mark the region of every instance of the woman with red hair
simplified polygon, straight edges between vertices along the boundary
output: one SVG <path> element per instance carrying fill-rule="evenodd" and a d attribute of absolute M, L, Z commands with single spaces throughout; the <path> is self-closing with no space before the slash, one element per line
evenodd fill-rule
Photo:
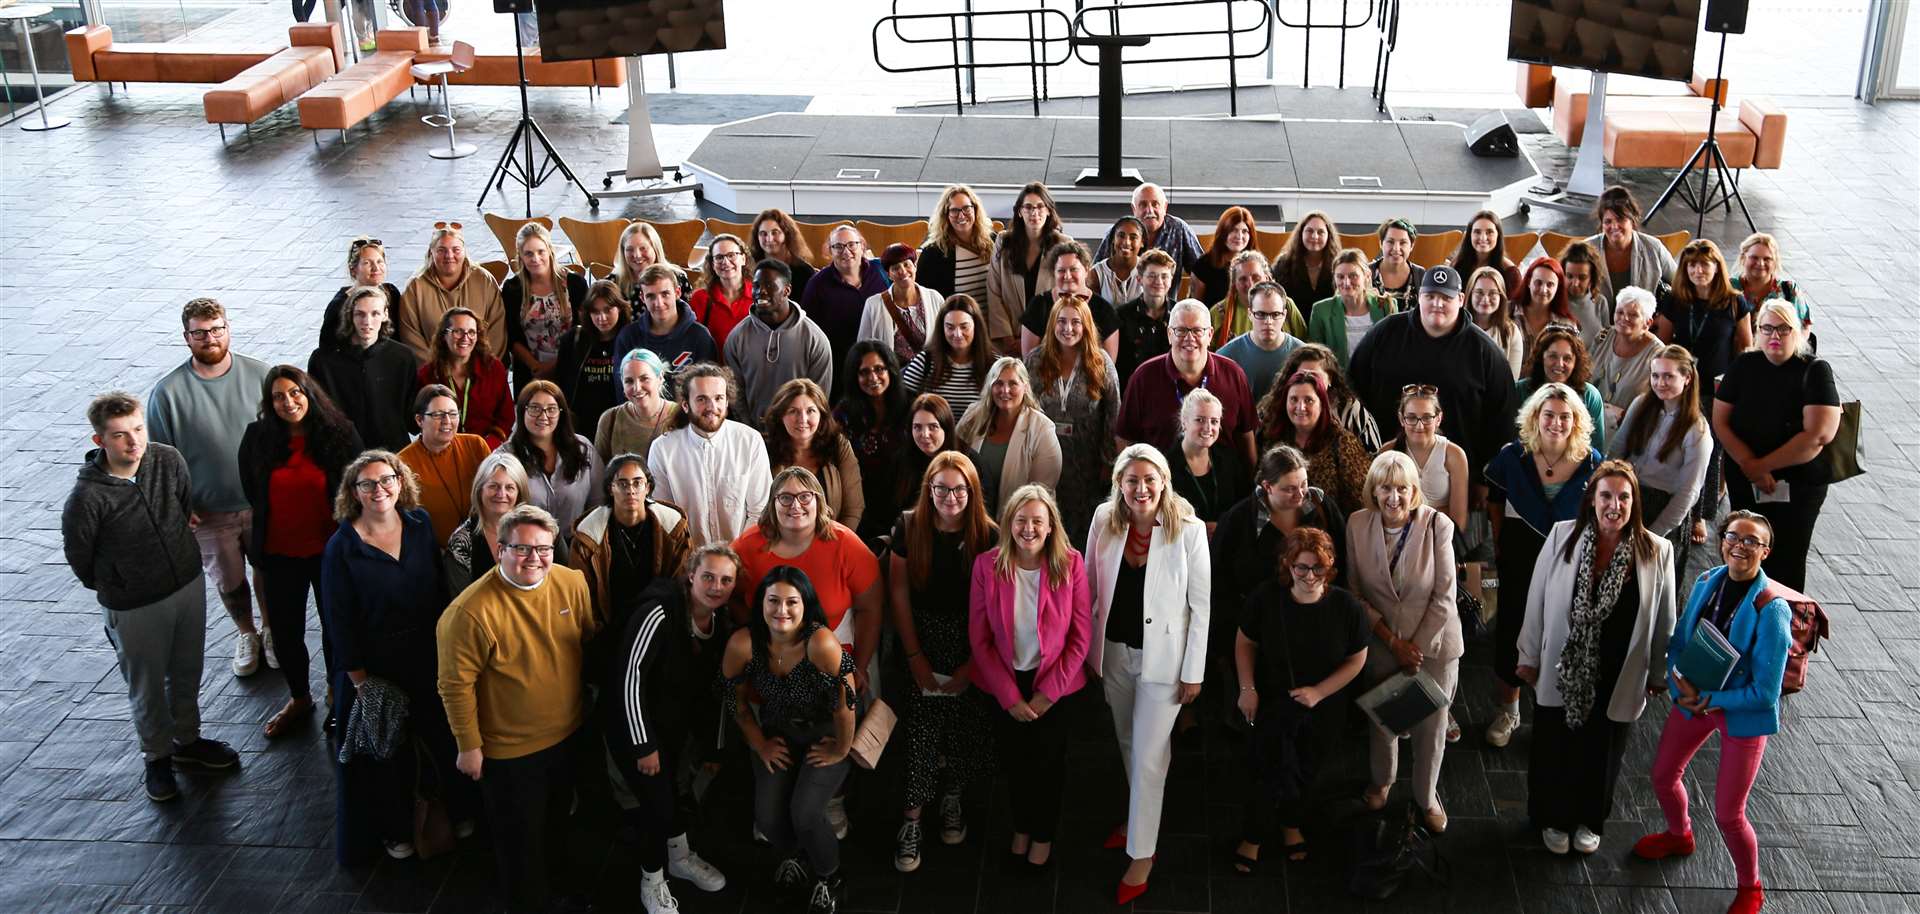
<path fill-rule="evenodd" d="M 1514 304 L 1515 316 L 1523 332 L 1527 351 L 1531 351 L 1534 340 L 1549 326 L 1560 323 L 1579 333 L 1581 328 L 1571 309 L 1568 299 L 1565 272 L 1560 262 L 1552 257 L 1542 256 L 1528 264 L 1518 285 L 1510 291 Z"/>
<path fill-rule="evenodd" d="M 1231 287 L 1229 269 L 1236 255 L 1243 251 L 1256 249 L 1257 223 L 1251 211 L 1242 206 L 1230 206 L 1221 213 L 1207 250 L 1190 268 L 1194 286 L 1187 297 L 1197 298 L 1203 301 L 1213 301 L 1226 295 Z"/>

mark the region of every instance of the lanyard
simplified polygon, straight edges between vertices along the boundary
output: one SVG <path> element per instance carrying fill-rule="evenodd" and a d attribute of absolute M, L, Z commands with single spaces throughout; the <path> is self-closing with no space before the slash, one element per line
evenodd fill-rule
<path fill-rule="evenodd" d="M 1401 529 L 1398 540 L 1393 551 L 1389 566 L 1390 572 L 1395 570 L 1405 548 L 1414 519 L 1410 512 L 1405 526 Z"/>

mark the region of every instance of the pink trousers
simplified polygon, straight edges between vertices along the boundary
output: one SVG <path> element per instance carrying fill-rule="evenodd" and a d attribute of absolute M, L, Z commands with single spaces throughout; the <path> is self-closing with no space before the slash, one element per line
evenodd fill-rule
<path fill-rule="evenodd" d="M 1747 800 L 1761 765 L 1768 737 L 1734 737 L 1726 733 L 1726 716 L 1718 712 L 1688 717 L 1679 708 L 1672 709 L 1665 723 L 1651 773 L 1652 787 L 1666 818 L 1669 834 L 1681 835 L 1691 832 L 1687 796 L 1681 777 L 1693 756 L 1715 731 L 1721 734 L 1720 764 L 1716 773 L 1713 805 L 1715 820 L 1734 863 L 1739 887 L 1759 886 L 1757 837 L 1746 815 Z"/>

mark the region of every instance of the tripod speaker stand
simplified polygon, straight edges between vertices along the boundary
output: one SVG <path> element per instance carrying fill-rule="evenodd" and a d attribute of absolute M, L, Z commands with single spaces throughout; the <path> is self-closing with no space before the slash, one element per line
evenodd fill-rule
<path fill-rule="evenodd" d="M 504 184 L 509 177 L 523 186 L 527 216 L 531 217 L 531 189 L 545 182 L 556 170 L 584 194 L 591 209 L 597 209 L 600 201 L 576 176 L 530 113 L 524 52 L 516 23 L 515 48 L 518 69 L 521 116 L 475 207 L 483 206 L 487 195 L 497 187 L 504 194 Z M 521 14 L 532 12 L 532 0 L 495 0 L 495 12 Z M 536 141 L 543 152 L 543 160 L 536 166 L 534 159 L 534 148 Z"/>
<path fill-rule="evenodd" d="M 1723 76 L 1728 31 L 1720 31 L 1720 48 L 1711 98 L 1709 128 L 1704 140 L 1646 214 L 1648 221 L 1677 195 L 1698 215 L 1695 237 L 1703 236 L 1706 213 L 1711 210 L 1737 205 L 1751 232 L 1758 230 L 1739 193 L 1738 174 L 1729 167 L 1717 138 L 1717 120 L 1725 93 Z M 1688 184 L 1695 167 L 1701 170 L 1698 191 Z M 1713 17 L 1709 14 L 1709 28 Z"/>

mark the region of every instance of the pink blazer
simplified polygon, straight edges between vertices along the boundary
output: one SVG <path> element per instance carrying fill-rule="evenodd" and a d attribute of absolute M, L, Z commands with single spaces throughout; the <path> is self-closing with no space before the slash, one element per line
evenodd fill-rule
<path fill-rule="evenodd" d="M 1035 688 L 1056 703 L 1085 685 L 1085 661 L 1089 650 L 1091 626 L 1091 597 L 1083 559 L 1079 551 L 1070 550 L 1067 578 L 1062 582 L 1043 580 L 1039 596 L 1038 617 L 1041 662 L 1035 672 Z M 1015 637 L 1013 631 L 1016 582 L 998 577 L 993 567 L 1000 551 L 996 548 L 977 556 L 973 567 L 970 594 L 970 635 L 973 682 L 1008 709 L 1027 698 L 1017 688 L 1013 664 Z"/>

